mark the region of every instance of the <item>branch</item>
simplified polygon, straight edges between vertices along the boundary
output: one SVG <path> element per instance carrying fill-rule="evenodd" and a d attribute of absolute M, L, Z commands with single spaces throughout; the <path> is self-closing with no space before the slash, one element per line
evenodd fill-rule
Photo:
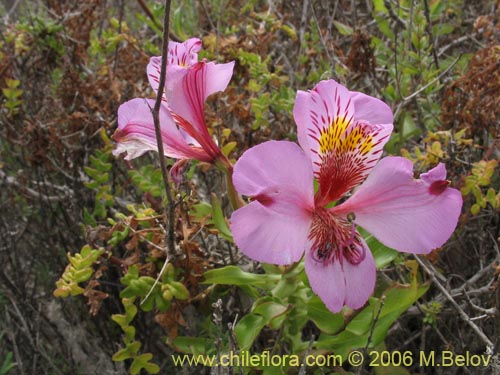
<path fill-rule="evenodd" d="M 473 331 L 479 336 L 484 343 L 489 349 L 493 348 L 493 343 L 471 319 L 465 312 L 458 304 L 443 285 L 439 282 L 435 275 L 436 272 L 432 265 L 428 265 L 419 257 L 415 254 L 415 258 L 420 265 L 431 278 L 433 282 L 443 294 L 446 298 L 453 306 L 459 314 L 463 321 L 468 324 Z"/>
<path fill-rule="evenodd" d="M 162 175 L 165 188 L 166 196 L 168 201 L 164 211 L 165 218 L 168 223 L 167 241 L 168 251 L 170 255 L 175 255 L 175 249 L 174 227 L 175 221 L 175 205 L 173 199 L 171 187 L 169 179 L 169 175 L 166 168 L 162 138 L 159 117 L 159 112 L 162 100 L 165 84 L 168 50 L 169 36 L 169 19 L 171 3 L 171 0 L 165 0 L 165 13 L 163 33 L 163 39 L 161 65 L 160 78 L 155 105 L 152 112 L 155 127 L 155 131 Z"/>

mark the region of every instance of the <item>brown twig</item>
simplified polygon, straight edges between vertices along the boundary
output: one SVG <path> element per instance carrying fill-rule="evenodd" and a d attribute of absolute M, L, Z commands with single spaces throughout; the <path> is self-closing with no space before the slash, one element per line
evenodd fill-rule
<path fill-rule="evenodd" d="M 162 53 L 161 64 L 160 77 L 155 105 L 152 111 L 160 163 L 161 172 L 165 188 L 166 196 L 168 201 L 165 210 L 164 215 L 168 224 L 167 241 L 168 251 L 171 257 L 175 254 L 175 240 L 174 236 L 175 222 L 175 205 L 173 199 L 169 177 L 166 167 L 161 132 L 159 116 L 159 112 L 162 100 L 165 84 L 168 51 L 169 35 L 169 21 L 171 2 L 170 0 L 165 0 L 165 13 L 163 35 Z"/>
<path fill-rule="evenodd" d="M 437 53 L 436 48 L 437 48 L 435 39 L 432 30 L 429 5 L 428 4 L 428 0 L 424 0 L 424 13 L 426 20 L 426 31 L 428 35 L 430 44 L 431 44 L 431 50 L 434 62 L 435 65 L 437 69 L 440 69 L 440 67 Z"/>
<path fill-rule="evenodd" d="M 161 27 L 158 22 L 156 18 L 149 8 L 145 1 L 143 0 L 138 0 L 138 2 L 141 7 L 148 17 L 159 30 Z M 167 12 L 167 8 L 165 11 Z"/>
<path fill-rule="evenodd" d="M 474 331 L 481 340 L 489 349 L 493 348 L 493 343 L 483 332 L 471 319 L 465 312 L 458 304 L 448 291 L 438 280 L 435 276 L 436 272 L 432 265 L 428 264 L 422 260 L 419 256 L 415 255 L 415 258 L 419 264 L 431 278 L 433 282 L 450 303 L 451 303 L 463 321 L 468 324 L 470 328 Z"/>

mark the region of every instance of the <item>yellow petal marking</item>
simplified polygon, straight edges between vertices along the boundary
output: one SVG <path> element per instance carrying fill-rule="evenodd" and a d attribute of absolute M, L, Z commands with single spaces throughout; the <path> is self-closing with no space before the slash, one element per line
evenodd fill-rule
<path fill-rule="evenodd" d="M 324 155 L 332 151 L 336 151 L 337 154 L 341 154 L 354 151 L 358 149 L 363 156 L 370 152 L 374 145 L 372 136 L 361 126 L 356 126 L 347 134 L 347 130 L 351 123 L 345 116 L 341 117 L 336 117 L 332 123 L 326 128 L 322 129 L 319 139 L 319 148 L 320 154 Z"/>

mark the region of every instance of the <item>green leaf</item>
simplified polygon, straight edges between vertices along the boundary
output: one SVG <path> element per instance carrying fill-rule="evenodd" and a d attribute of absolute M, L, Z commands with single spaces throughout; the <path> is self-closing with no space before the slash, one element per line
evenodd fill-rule
<path fill-rule="evenodd" d="M 271 292 L 273 296 L 282 299 L 287 297 L 294 293 L 297 288 L 297 283 L 290 279 L 286 278 L 281 278 L 275 287 L 273 288 Z"/>
<path fill-rule="evenodd" d="M 357 336 L 362 335 L 370 330 L 375 314 L 374 310 L 375 304 L 378 308 L 378 304 L 376 303 L 377 299 L 370 298 L 370 304 L 366 307 L 353 319 L 349 323 L 346 328 L 346 332 L 347 331 Z"/>
<path fill-rule="evenodd" d="M 267 325 L 269 325 L 273 329 L 278 329 L 281 325 L 286 315 L 290 310 L 290 308 L 278 302 L 271 297 L 264 297 L 259 300 L 255 302 L 255 306 L 251 313 L 263 316 Z"/>
<path fill-rule="evenodd" d="M 190 353 L 194 355 L 202 354 L 206 354 L 210 348 L 213 348 L 213 340 L 208 338 L 199 337 L 177 336 L 173 341 L 173 346 L 175 349 L 184 353 Z"/>
<path fill-rule="evenodd" d="M 388 13 L 388 11 L 384 3 L 384 0 L 373 0 L 374 11 L 377 12 L 384 13 Z"/>
<path fill-rule="evenodd" d="M 16 364 L 14 363 L 12 363 L 13 353 L 11 352 L 7 352 L 6 356 L 2 365 L 0 368 L 0 375 L 7 375 L 10 370 L 16 366 Z M 1 335 L 0 337 L 1 339 Z"/>
<path fill-rule="evenodd" d="M 213 192 L 211 196 L 212 212 L 212 216 L 215 226 L 223 237 L 232 242 L 233 241 L 231 232 L 228 226 L 223 213 L 220 202 L 217 197 Z"/>
<path fill-rule="evenodd" d="M 221 150 L 222 150 L 223 154 L 227 157 L 228 157 L 231 151 L 237 146 L 237 142 L 231 141 L 233 142 L 229 142 L 223 146 Z"/>
<path fill-rule="evenodd" d="M 352 27 L 337 21 L 333 21 L 334 26 L 336 27 L 340 34 L 345 36 L 354 34 L 353 33 L 353 31 Z"/>
<path fill-rule="evenodd" d="M 145 353 L 136 357 L 133 361 L 130 368 L 130 375 L 137 375 L 140 371 L 143 367 L 148 373 L 153 374 L 157 374 L 160 370 L 159 366 L 153 363 L 149 362 L 154 356 L 150 353 Z"/>
<path fill-rule="evenodd" d="M 318 296 L 314 295 L 307 303 L 307 312 L 309 319 L 313 321 L 318 328 L 323 332 L 329 334 L 333 334 L 337 332 L 342 328 L 344 324 L 344 320 L 342 314 L 333 314 L 329 311 L 321 300 Z"/>
<path fill-rule="evenodd" d="M 377 269 L 381 269 L 393 261 L 397 257 L 398 253 L 396 250 L 387 247 L 381 243 L 373 236 L 369 235 L 365 240 L 367 244 L 373 255 Z"/>
<path fill-rule="evenodd" d="M 280 275 L 256 274 L 246 272 L 235 266 L 227 266 L 222 268 L 207 271 L 204 274 L 205 280 L 201 283 L 206 284 L 238 285 L 272 286 L 280 279 Z"/>
<path fill-rule="evenodd" d="M 420 130 L 416 125 L 410 113 L 406 112 L 403 121 L 402 129 L 401 134 L 402 132 L 402 142 L 403 142 L 411 137 L 416 135 L 420 133 Z"/>
<path fill-rule="evenodd" d="M 259 334 L 262 329 L 266 324 L 265 318 L 263 316 L 250 313 L 241 319 L 236 325 L 234 329 L 234 332 L 238 342 L 239 348 L 242 350 L 248 350 L 251 346 L 256 338 Z"/>
<path fill-rule="evenodd" d="M 115 353 L 112 357 L 113 362 L 114 361 L 123 361 L 130 358 L 134 358 L 139 350 L 141 346 L 141 343 L 137 341 L 133 341 L 135 342 L 130 343 L 124 348 Z"/>
<path fill-rule="evenodd" d="M 212 209 L 211 205 L 205 202 L 201 202 L 192 206 L 190 213 L 193 216 L 197 218 L 204 218 L 210 215 L 212 211 Z"/>
<path fill-rule="evenodd" d="M 428 288 L 428 285 L 420 286 L 395 284 L 387 289 L 384 293 L 384 298 L 382 308 L 380 309 L 382 299 L 370 298 L 370 304 L 363 309 L 348 325 L 345 330 L 336 336 L 321 335 L 317 343 L 317 349 L 328 349 L 345 358 L 348 352 L 357 347 L 365 347 L 371 334 L 370 347 L 374 347 L 384 340 L 387 332 L 390 327 L 396 319 L 423 295 Z M 374 319 L 378 314 L 378 319 L 374 327 Z"/>

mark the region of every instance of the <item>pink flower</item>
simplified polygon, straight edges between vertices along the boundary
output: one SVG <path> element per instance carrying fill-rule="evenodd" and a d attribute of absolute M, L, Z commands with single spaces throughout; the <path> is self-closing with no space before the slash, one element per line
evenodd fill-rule
<path fill-rule="evenodd" d="M 198 53 L 201 48 L 201 40 L 193 38 L 182 43 L 170 42 L 167 60 L 166 86 L 163 97 L 163 103 L 160 113 L 160 123 L 165 155 L 171 157 L 179 159 L 195 159 L 212 163 L 220 159 L 224 159 L 219 148 L 209 134 L 205 120 L 204 111 L 204 105 L 207 97 L 214 93 L 225 90 L 232 75 L 234 63 L 218 64 L 203 60 L 198 62 Z M 125 159 L 131 159 L 137 157 L 150 150 L 157 151 L 157 145 L 153 119 L 151 111 L 154 106 L 154 100 L 135 98 L 121 105 L 118 111 L 118 128 L 114 135 L 117 146 L 113 154 L 127 153 Z M 147 67 L 148 78 L 153 90 L 157 92 L 160 74 L 161 57 L 152 57 Z"/>
<path fill-rule="evenodd" d="M 426 253 L 444 244 L 456 227 L 462 204 L 461 193 L 455 189 L 449 188 L 444 165 L 440 164 L 419 179 L 413 179 L 412 162 L 400 157 L 386 157 L 378 162 L 384 145 L 391 135 L 393 118 L 390 108 L 379 100 L 363 94 L 349 91 L 333 80 L 320 82 L 311 92 L 298 92 L 294 109 L 294 117 L 298 126 L 299 145 L 286 141 L 269 141 L 254 147 L 245 152 L 234 166 L 233 182 L 238 192 L 253 199 L 248 205 L 234 212 L 231 218 L 231 227 L 235 242 L 246 255 L 258 261 L 283 265 L 299 261 L 305 252 L 305 269 L 312 288 L 332 312 L 338 312 L 345 305 L 354 309 L 362 307 L 374 290 L 376 269 L 372 254 L 356 228 L 357 224 L 370 232 L 385 245 L 404 252 Z M 314 178 L 318 184 L 317 192 L 314 191 Z"/>

